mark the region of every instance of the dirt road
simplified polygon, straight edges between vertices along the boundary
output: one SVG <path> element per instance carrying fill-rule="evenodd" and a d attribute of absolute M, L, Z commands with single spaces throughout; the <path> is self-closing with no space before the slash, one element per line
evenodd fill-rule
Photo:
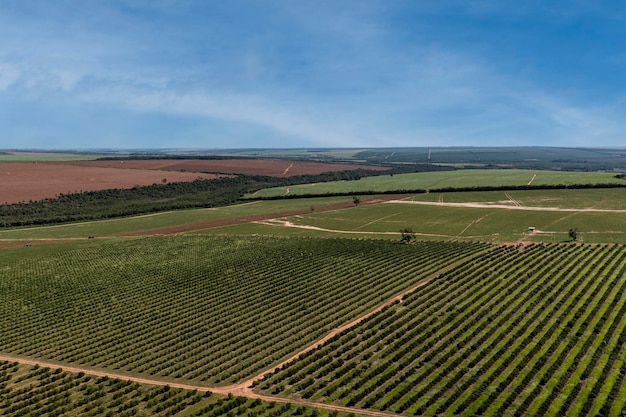
<path fill-rule="evenodd" d="M 451 203 L 437 202 L 421 201 L 399 200 L 392 200 L 385 202 L 391 204 L 411 204 L 435 206 L 461 207 L 468 208 L 492 208 L 514 210 L 541 211 L 560 212 L 592 212 L 615 213 L 626 213 L 626 210 L 620 209 L 605 209 L 583 208 L 569 208 L 549 207 L 527 206 L 522 205 L 511 197 L 511 200 L 514 205 L 481 203 L 476 202 L 458 203 Z"/>

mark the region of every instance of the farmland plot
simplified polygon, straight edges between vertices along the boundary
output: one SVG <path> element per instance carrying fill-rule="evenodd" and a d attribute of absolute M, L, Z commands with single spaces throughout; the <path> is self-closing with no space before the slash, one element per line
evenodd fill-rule
<path fill-rule="evenodd" d="M 83 373 L 68 373 L 59 368 L 53 369 L 44 367 L 20 365 L 16 362 L 0 362 L 0 414 L 5 416 L 44 415 L 69 415 L 92 416 L 104 415 L 129 416 L 146 413 L 155 416 L 171 416 L 197 404 L 208 403 L 206 398 L 212 395 L 190 390 L 175 389 L 165 386 L 148 386 L 112 378 L 90 376 Z"/>
<path fill-rule="evenodd" d="M 451 188 L 478 187 L 517 187 L 529 185 L 541 186 L 552 185 L 597 184 L 624 184 L 623 180 L 615 178 L 615 174 L 611 172 L 581 172 L 539 171 L 512 169 L 508 170 L 487 170 L 478 169 L 436 172 L 425 172 L 393 175 L 385 175 L 362 178 L 357 181 L 338 181 L 268 188 L 247 196 L 249 198 L 261 198 L 287 196 L 322 195 L 332 193 L 406 192 L 410 190 L 427 190 Z"/>
<path fill-rule="evenodd" d="M 286 417 L 291 416 L 314 417 L 327 417 L 331 413 L 304 406 L 279 405 L 275 403 L 235 396 L 224 397 L 201 391 L 171 387 L 167 385 L 150 385 L 103 376 L 96 376 L 78 372 L 74 373 L 68 372 L 63 369 L 24 365 L 9 361 L 0 361 L 0 414 L 4 416 L 44 415 L 109 416 L 129 417 L 134 415 L 143 416 L 208 416 L 212 417 L 242 415 L 253 415 L 257 417 Z M 343 417 L 347 413 L 333 413 L 334 417 Z"/>
<path fill-rule="evenodd" d="M 451 263 L 488 249 L 489 245 L 472 243 L 427 243 L 405 245 L 395 242 L 337 239 L 293 239 L 241 237 L 196 237 L 174 236 L 167 237 L 88 242 L 67 251 L 50 249 L 35 256 L 27 256 L 30 248 L 10 249 L 19 257 L 4 256 L 0 271 L 0 352 L 149 376 L 172 381 L 182 379 L 208 385 L 240 381 L 272 366 L 342 324 L 373 308 L 392 296 L 417 284 Z"/>
<path fill-rule="evenodd" d="M 503 247 L 456 268 L 397 303 L 280 369 L 257 383 L 259 392 L 409 415 L 482 416 L 544 415 L 557 416 L 621 415 L 626 404 L 626 290 L 626 249 L 622 246 L 533 245 L 522 250 Z"/>

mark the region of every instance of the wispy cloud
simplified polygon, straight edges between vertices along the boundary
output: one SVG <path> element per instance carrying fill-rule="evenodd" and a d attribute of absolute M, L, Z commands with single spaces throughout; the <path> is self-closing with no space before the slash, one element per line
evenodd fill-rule
<path fill-rule="evenodd" d="M 202 146 L 223 146 L 223 132 L 237 136 L 231 143 L 246 144 L 246 137 L 259 136 L 277 146 L 362 146 L 484 144 L 498 145 L 549 144 L 570 145 L 619 144 L 625 129 L 623 91 L 605 86 L 584 73 L 587 64 L 568 54 L 565 58 L 582 68 L 557 78 L 560 73 L 541 65 L 555 62 L 550 52 L 534 51 L 536 39 L 526 45 L 522 22 L 516 35 L 500 27 L 499 15 L 507 13 L 498 2 L 457 2 L 461 15 L 449 20 L 441 5 L 409 2 L 281 2 L 268 4 L 245 2 L 235 5 L 164 1 L 101 2 L 89 7 L 61 1 L 54 7 L 37 1 L 26 6 L 10 1 L 5 9 L 0 8 L 0 26 L 7 36 L 0 40 L 0 109 L 38 107 L 18 120 L 38 119 L 42 110 L 88 119 L 80 128 L 95 146 L 113 135 L 110 119 L 87 116 L 100 113 L 124 115 L 113 136 L 123 137 L 122 125 L 128 128 L 127 144 L 136 147 L 149 146 L 157 138 L 174 140 L 192 132 L 194 138 L 203 137 Z M 509 9 L 523 22 L 533 19 L 535 6 L 526 3 Z M 41 125 L 42 136 L 60 124 L 30 123 L 27 137 L 37 136 L 32 127 Z M 15 123 L 4 128 L 14 139 L 28 128 Z M 145 124 L 159 117 L 171 127 L 158 130 Z M 575 92 L 566 87 L 573 83 L 580 87 Z M 593 7 L 583 2 L 577 10 Z M 619 47 L 614 56 L 626 55 Z"/>

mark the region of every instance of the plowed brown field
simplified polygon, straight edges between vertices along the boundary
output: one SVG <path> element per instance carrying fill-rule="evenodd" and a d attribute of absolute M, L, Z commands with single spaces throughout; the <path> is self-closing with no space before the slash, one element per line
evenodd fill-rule
<path fill-rule="evenodd" d="M 369 166 L 353 164 L 338 164 L 315 162 L 263 159 L 191 160 L 166 160 L 141 160 L 81 161 L 62 163 L 90 167 L 126 168 L 152 170 L 175 171 L 232 174 L 263 175 L 285 177 L 308 174 L 318 174 L 326 172 L 333 172 L 359 169 L 380 170 L 386 170 L 390 168 L 375 166 Z"/>
<path fill-rule="evenodd" d="M 384 170 L 389 169 L 384 167 L 349 164 L 334 164 L 314 162 L 258 159 L 206 160 L 195 159 L 183 160 L 169 160 L 77 161 L 38 163 L 0 163 L 0 204 L 34 201 L 54 197 L 60 194 L 118 188 L 131 188 L 137 185 L 149 185 L 162 182 L 163 178 L 170 182 L 179 182 L 192 181 L 199 178 L 210 179 L 217 178 L 215 173 L 228 174 L 268 175 L 282 177 L 359 169 Z"/>
<path fill-rule="evenodd" d="M 161 183 L 164 178 L 169 182 L 177 182 L 192 181 L 198 178 L 215 178 L 215 175 L 186 172 L 168 172 L 146 169 L 126 169 L 106 168 L 95 166 L 76 166 L 64 164 L 32 163 L 1 163 L 0 168 L 0 203 L 12 203 L 34 201 L 46 198 L 53 198 L 60 194 L 118 188 L 131 188 L 137 185 L 150 185 L 156 183 Z"/>

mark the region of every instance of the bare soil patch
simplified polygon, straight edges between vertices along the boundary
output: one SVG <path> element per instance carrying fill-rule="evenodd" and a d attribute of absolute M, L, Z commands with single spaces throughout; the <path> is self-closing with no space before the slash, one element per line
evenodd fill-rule
<path fill-rule="evenodd" d="M 188 182 L 200 178 L 213 179 L 216 175 L 187 172 L 167 172 L 145 169 L 125 170 L 94 166 L 77 166 L 64 164 L 36 163 L 1 163 L 0 168 L 0 203 L 15 203 L 33 201 L 49 198 L 54 198 L 60 194 L 76 193 L 77 192 L 119 188 L 131 188 L 138 185 L 144 186 L 162 182 L 164 178 L 169 182 Z"/>
<path fill-rule="evenodd" d="M 390 169 L 386 167 L 361 165 L 298 161 L 261 159 L 191 160 L 183 160 L 156 160 L 90 161 L 62 162 L 66 164 L 88 167 L 99 167 L 112 168 L 194 172 L 205 173 L 239 174 L 254 175 L 264 175 L 280 177 L 285 177 L 309 174 L 313 175 L 328 172 L 334 172 L 350 170 L 363 169 L 382 171 Z"/>

